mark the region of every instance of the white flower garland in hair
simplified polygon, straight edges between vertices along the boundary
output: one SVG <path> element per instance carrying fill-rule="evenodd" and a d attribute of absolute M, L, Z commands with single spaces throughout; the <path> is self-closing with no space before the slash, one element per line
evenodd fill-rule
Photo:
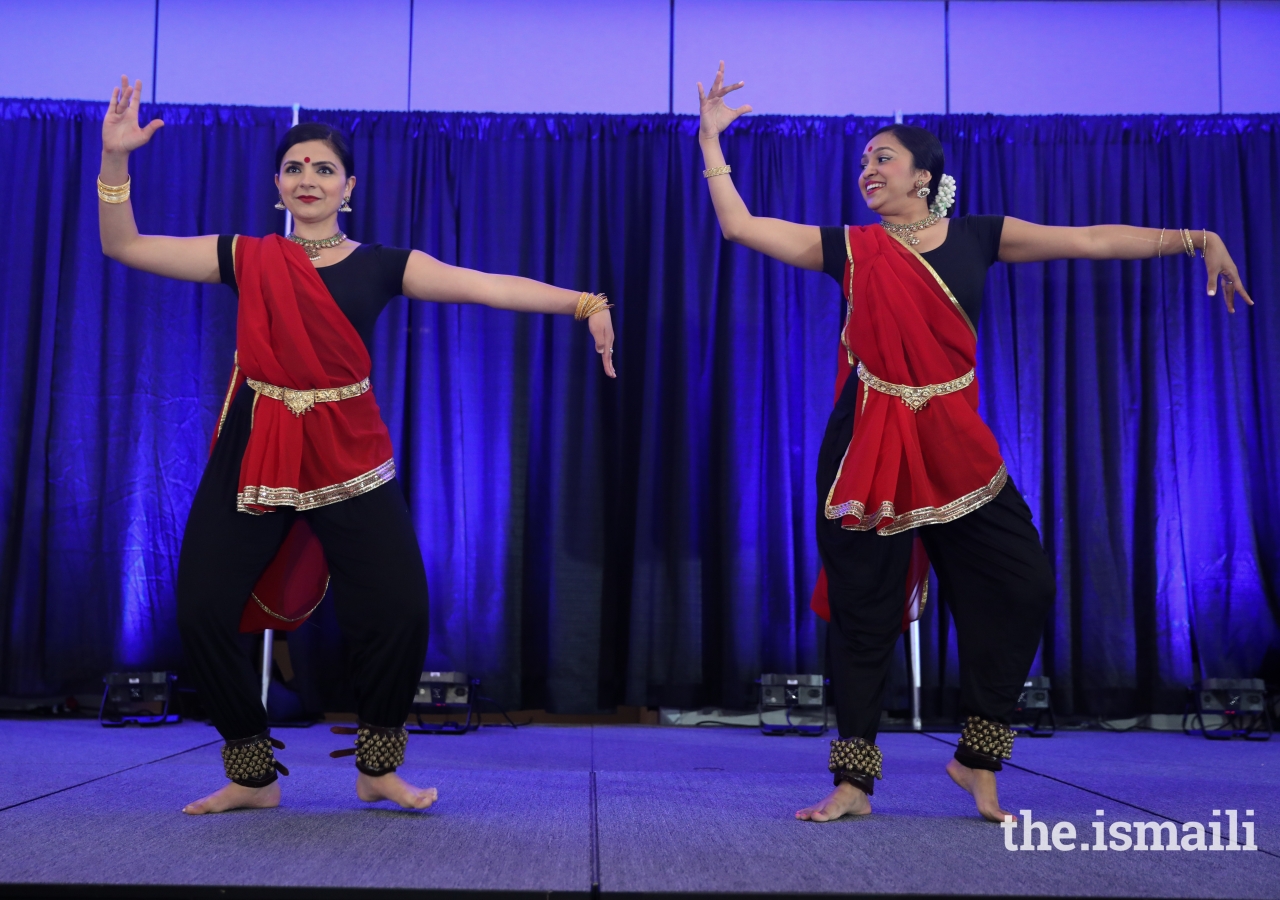
<path fill-rule="evenodd" d="M 944 174 L 940 177 L 938 188 L 933 202 L 930 206 L 930 211 L 940 217 L 944 216 L 954 203 L 956 192 L 956 180 L 949 174 Z"/>

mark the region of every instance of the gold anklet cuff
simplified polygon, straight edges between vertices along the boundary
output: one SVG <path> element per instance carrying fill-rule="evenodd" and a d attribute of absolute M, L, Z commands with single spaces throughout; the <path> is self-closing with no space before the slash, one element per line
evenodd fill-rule
<path fill-rule="evenodd" d="M 330 756 L 336 758 L 355 755 L 357 769 L 363 773 L 375 777 L 391 773 L 404 764 L 408 733 L 403 727 L 393 728 L 374 726 L 361 723 L 356 728 L 337 726 L 331 727 L 331 733 L 356 735 L 355 747 L 330 752 Z"/>
<path fill-rule="evenodd" d="M 1011 759 L 1015 733 L 1008 726 L 976 716 L 969 716 L 959 739 L 955 756 L 963 764 L 969 767 L 997 771 L 1002 769 L 1002 760 Z"/>
<path fill-rule="evenodd" d="M 284 749 L 284 743 L 271 737 L 267 731 L 249 738 L 230 740 L 225 743 L 221 752 L 225 772 L 229 780 L 243 786 L 256 788 L 265 786 L 277 780 L 277 773 L 288 775 L 288 770 L 274 758 L 274 749 Z"/>

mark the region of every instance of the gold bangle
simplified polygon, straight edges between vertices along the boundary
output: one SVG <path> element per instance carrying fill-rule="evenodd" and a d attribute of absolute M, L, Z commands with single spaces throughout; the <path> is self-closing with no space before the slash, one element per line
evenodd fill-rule
<path fill-rule="evenodd" d="M 588 308 L 584 313 L 581 320 L 584 321 L 588 319 L 592 316 L 602 311 L 605 311 L 613 308 L 613 305 L 608 303 L 600 303 L 599 305 Z"/>
<path fill-rule="evenodd" d="M 575 321 L 584 321 L 592 315 L 604 310 L 613 308 L 605 295 L 583 292 L 579 297 L 578 303 L 574 315 Z"/>
<path fill-rule="evenodd" d="M 728 174 L 732 171 L 730 165 L 723 165 L 711 168 L 705 169 L 703 171 L 704 180 L 718 175 Z"/>
<path fill-rule="evenodd" d="M 97 186 L 104 191 L 117 193 L 130 190 L 131 185 L 131 176 L 126 175 L 126 182 L 120 185 L 109 185 L 102 181 L 100 174 L 97 178 Z"/>
<path fill-rule="evenodd" d="M 1202 258 L 1207 258 L 1207 241 L 1209 233 L 1207 228 L 1203 229 L 1201 253 Z"/>
<path fill-rule="evenodd" d="M 612 304 L 610 304 L 603 298 L 598 298 L 595 302 L 584 309 L 581 316 L 581 320 L 589 319 L 593 314 L 613 308 Z"/>
<path fill-rule="evenodd" d="M 1189 229 L 1185 228 L 1180 228 L 1180 235 L 1182 240 L 1184 253 L 1190 256 L 1194 257 L 1194 248 Z"/>
<path fill-rule="evenodd" d="M 1161 258 L 1163 254 L 1162 253 L 1163 239 L 1166 229 L 1165 227 L 1162 227 L 1160 231 L 1158 247 L 1158 258 Z"/>
<path fill-rule="evenodd" d="M 588 292 L 582 292 L 579 296 L 574 315 L 575 321 L 582 321 L 586 316 L 585 311 L 595 303 L 595 295 Z"/>
<path fill-rule="evenodd" d="M 104 202 L 111 204 L 119 204 L 129 201 L 131 192 L 131 177 L 127 177 L 126 181 L 123 185 L 115 186 L 105 184 L 99 175 L 97 179 L 97 190 L 99 198 Z"/>

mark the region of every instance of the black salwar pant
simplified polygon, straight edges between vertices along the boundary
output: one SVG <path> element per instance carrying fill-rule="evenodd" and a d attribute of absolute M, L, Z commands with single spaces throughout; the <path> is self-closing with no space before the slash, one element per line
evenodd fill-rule
<path fill-rule="evenodd" d="M 883 537 L 872 531 L 851 531 L 824 516 L 825 500 L 853 431 L 853 409 L 841 406 L 831 415 L 822 445 L 818 468 L 818 548 L 827 577 L 831 617 L 828 633 L 828 668 L 840 737 L 875 742 L 891 655 L 900 636 L 909 561 L 915 535 L 922 539 L 955 622 L 959 655 L 961 714 L 1007 724 L 1035 657 L 1055 591 L 1055 580 L 1027 505 L 1010 479 L 994 499 L 956 520 Z"/>
<path fill-rule="evenodd" d="M 406 501 L 397 480 L 356 497 L 300 514 L 288 508 L 259 516 L 235 511 L 240 464 L 251 426 L 252 391 L 245 387 L 235 399 L 197 491 L 183 538 L 177 582 L 178 621 L 187 666 L 214 724 L 226 741 L 249 738 L 267 731 L 266 713 L 260 700 L 260 677 L 255 670 L 252 636 L 239 633 L 239 620 L 252 588 L 286 536 L 297 515 L 304 515 L 322 544 L 331 575 L 330 594 L 346 644 L 361 721 L 378 727 L 403 727 L 418 685 L 427 646 L 428 626 L 427 582 L 421 554 Z"/>

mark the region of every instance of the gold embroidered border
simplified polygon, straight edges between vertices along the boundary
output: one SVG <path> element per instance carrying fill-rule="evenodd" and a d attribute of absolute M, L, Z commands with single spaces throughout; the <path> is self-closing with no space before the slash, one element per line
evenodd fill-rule
<path fill-rule="evenodd" d="M 296 417 L 306 413 L 317 403 L 328 402 L 336 402 L 360 396 L 370 389 L 370 379 L 367 377 L 358 383 L 329 389 L 311 389 L 301 390 L 276 386 L 250 378 L 245 379 L 251 388 L 260 395 L 281 401 Z"/>
<path fill-rule="evenodd" d="M 848 265 L 848 287 L 846 297 L 846 316 L 840 337 L 841 343 L 846 350 L 850 367 L 855 365 L 856 360 L 847 342 L 847 332 L 853 311 L 853 297 L 852 293 L 854 265 L 851 248 L 850 237 L 850 226 L 844 226 L 844 240 Z"/>
<path fill-rule="evenodd" d="M 870 373 L 860 362 L 857 368 L 858 379 L 868 387 L 886 395 L 898 397 L 914 413 L 918 413 L 932 398 L 960 391 L 972 384 L 975 379 L 975 370 L 971 369 L 963 375 L 944 383 L 922 386 L 918 387 L 887 382 Z"/>
<path fill-rule="evenodd" d="M 239 374 L 238 359 L 238 350 L 233 357 L 233 370 L 220 415 L 215 435 L 215 441 L 220 435 L 226 419 L 228 415 L 230 405 L 233 399 L 237 379 Z"/>
<path fill-rule="evenodd" d="M 313 606 L 300 616 L 294 618 L 290 618 L 279 614 L 269 608 L 257 597 L 256 592 L 251 592 L 251 598 L 260 609 L 269 616 L 286 623 L 290 624 L 304 620 L 312 614 L 318 607 L 326 594 L 331 580 L 331 576 L 326 578 L 326 584 L 320 593 L 320 597 Z"/>
<path fill-rule="evenodd" d="M 835 487 L 835 482 L 829 491 L 825 509 L 825 516 L 831 520 L 841 519 L 847 516 L 854 516 L 860 519 L 857 525 L 842 525 L 846 530 L 867 531 L 874 529 L 881 519 L 889 518 L 893 520 L 890 525 L 876 532 L 881 535 L 888 536 L 925 525 L 942 524 L 953 521 L 983 506 L 995 497 L 1005 485 L 1008 476 L 1006 466 L 1002 463 L 994 476 L 988 484 L 940 507 L 925 507 L 898 514 L 892 501 L 884 501 L 872 516 L 867 516 L 865 505 L 860 501 L 850 501 L 833 507 L 830 503 Z"/>
<path fill-rule="evenodd" d="M 397 474 L 393 457 L 374 469 L 342 483 L 304 492 L 291 487 L 246 486 L 237 496 L 237 511 L 260 515 L 259 511 L 248 508 L 250 504 L 265 506 L 290 506 L 302 512 L 339 502 L 364 494 L 394 479 Z"/>

